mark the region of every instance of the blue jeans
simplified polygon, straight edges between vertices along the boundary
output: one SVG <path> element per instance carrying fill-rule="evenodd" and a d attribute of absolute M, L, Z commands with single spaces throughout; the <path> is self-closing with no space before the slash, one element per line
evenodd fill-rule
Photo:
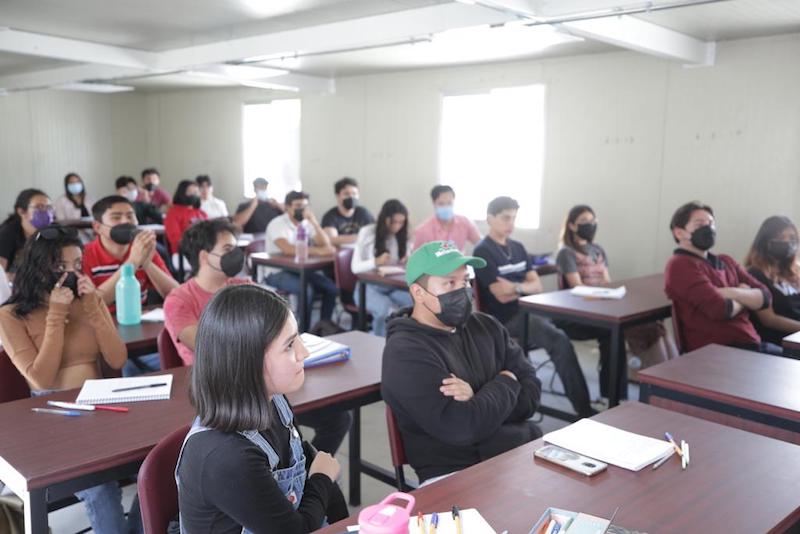
<path fill-rule="evenodd" d="M 321 320 L 331 320 L 336 304 L 336 299 L 339 293 L 334 281 L 323 274 L 319 272 L 311 272 L 306 274 L 306 281 L 308 286 L 306 294 L 307 295 L 306 310 L 307 317 L 310 317 L 314 297 L 318 294 L 322 296 Z M 285 271 L 281 271 L 268 275 L 265 280 L 265 283 L 271 286 L 299 297 L 300 291 L 300 278 L 298 274 Z"/>
<path fill-rule="evenodd" d="M 137 376 L 146 373 L 160 370 L 161 369 L 159 353 L 154 353 L 131 358 L 127 360 L 122 370 L 122 377 L 128 377 Z"/>
<path fill-rule="evenodd" d="M 385 337 L 386 333 L 386 321 L 391 312 L 397 309 L 407 307 L 413 306 L 413 300 L 407 290 L 398 289 L 371 284 L 367 284 L 366 289 L 366 309 L 373 316 L 372 327 L 372 333 L 379 336 Z M 355 298 L 356 304 L 360 304 L 360 292 L 357 287 L 355 294 Z"/>
<path fill-rule="evenodd" d="M 139 508 L 138 494 L 134 498 L 127 520 L 125 517 L 121 501 L 122 497 L 121 490 L 116 481 L 111 481 L 76 492 L 75 496 L 83 502 L 93 531 L 99 534 L 115 534 L 120 533 L 141 534 L 143 530 Z M 47 396 L 56 390 L 31 390 L 31 397 Z"/>

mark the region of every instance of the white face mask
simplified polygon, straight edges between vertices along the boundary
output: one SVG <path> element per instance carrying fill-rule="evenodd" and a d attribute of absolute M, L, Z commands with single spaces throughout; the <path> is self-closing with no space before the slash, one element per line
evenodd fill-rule
<path fill-rule="evenodd" d="M 265 202 L 265 201 L 269 200 L 269 196 L 267 190 L 265 189 L 259 189 L 261 190 L 256 190 L 256 197 L 257 197 L 259 201 Z"/>
<path fill-rule="evenodd" d="M 132 190 L 130 189 L 123 194 L 123 196 L 132 202 L 136 201 L 138 197 L 138 191 L 135 189 Z"/>

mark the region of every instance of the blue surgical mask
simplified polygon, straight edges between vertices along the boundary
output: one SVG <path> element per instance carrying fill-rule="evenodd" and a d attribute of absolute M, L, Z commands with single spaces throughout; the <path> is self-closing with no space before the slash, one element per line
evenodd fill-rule
<path fill-rule="evenodd" d="M 74 195 L 78 195 L 82 193 L 84 188 L 83 184 L 80 182 L 75 182 L 67 184 L 67 189 L 70 194 Z"/>
<path fill-rule="evenodd" d="M 449 221 L 453 219 L 454 215 L 454 210 L 452 205 L 445 205 L 443 206 L 436 206 L 435 209 L 436 217 L 440 220 L 445 221 Z"/>

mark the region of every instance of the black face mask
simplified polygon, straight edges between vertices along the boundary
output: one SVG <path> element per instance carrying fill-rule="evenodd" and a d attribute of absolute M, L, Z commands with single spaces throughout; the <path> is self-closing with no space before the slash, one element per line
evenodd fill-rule
<path fill-rule="evenodd" d="M 691 244 L 700 250 L 706 251 L 712 248 L 715 243 L 716 231 L 710 224 L 699 228 L 694 231 L 691 236 Z"/>
<path fill-rule="evenodd" d="M 358 203 L 358 200 L 354 197 L 348 197 L 343 200 L 343 206 L 347 211 L 356 207 Z"/>
<path fill-rule="evenodd" d="M 188 205 L 196 209 L 199 209 L 201 204 L 201 200 L 199 196 L 195 195 L 187 195 L 187 197 Z"/>
<path fill-rule="evenodd" d="M 73 271 L 67 273 L 67 275 L 63 282 L 61 283 L 61 287 L 67 288 L 71 290 L 76 298 L 79 298 L 78 289 L 78 279 L 77 274 Z M 64 273 L 62 272 L 53 272 L 51 276 L 50 287 L 54 287 L 60 280 Z"/>
<path fill-rule="evenodd" d="M 293 218 L 298 222 L 302 222 L 304 218 L 304 211 L 306 211 L 302 208 L 298 208 L 293 211 Z"/>
<path fill-rule="evenodd" d="M 110 234 L 110 238 L 116 243 L 123 245 L 130 244 L 139 232 L 138 226 L 128 223 L 111 226 Z"/>
<path fill-rule="evenodd" d="M 149 192 L 151 192 L 155 190 L 155 184 L 151 183 L 147 183 L 149 184 L 144 185 L 144 189 L 148 191 Z"/>
<path fill-rule="evenodd" d="M 798 250 L 798 243 L 793 241 L 786 241 L 772 240 L 767 243 L 767 254 L 773 259 L 780 262 L 784 262 L 791 261 L 795 256 Z"/>
<path fill-rule="evenodd" d="M 441 295 L 437 295 L 441 311 L 435 315 L 440 322 L 447 326 L 454 327 L 464 327 L 472 312 L 472 293 L 470 287 L 460 288 Z"/>
<path fill-rule="evenodd" d="M 597 223 L 584 223 L 582 224 L 578 224 L 576 233 L 579 237 L 588 241 L 592 242 L 596 233 L 597 229 Z"/>
<path fill-rule="evenodd" d="M 220 257 L 220 269 L 226 276 L 230 278 L 235 276 L 241 272 L 244 266 L 245 260 L 245 255 L 243 250 L 237 247 L 222 255 L 211 254 Z"/>

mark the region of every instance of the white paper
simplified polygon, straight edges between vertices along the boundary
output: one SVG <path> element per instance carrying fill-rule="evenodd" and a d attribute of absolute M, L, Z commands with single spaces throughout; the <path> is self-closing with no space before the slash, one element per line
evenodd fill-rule
<path fill-rule="evenodd" d="M 617 288 L 600 287 L 579 285 L 571 289 L 571 294 L 577 296 L 620 300 L 624 298 L 626 294 L 626 287 L 624 286 Z"/>
<path fill-rule="evenodd" d="M 155 308 L 142 314 L 141 319 L 142 321 L 151 322 L 164 322 L 165 318 L 163 308 Z"/>
<path fill-rule="evenodd" d="M 644 467 L 658 460 L 668 453 L 672 446 L 668 441 L 656 439 L 625 431 L 616 428 L 590 419 L 583 419 L 562 429 L 544 435 L 544 441 L 582 455 L 629 470 L 638 471 Z"/>
<path fill-rule="evenodd" d="M 394 275 L 405 274 L 406 271 L 404 267 L 400 266 L 392 265 L 385 265 L 377 267 L 378 273 L 382 276 L 387 276 Z"/>
<path fill-rule="evenodd" d="M 86 380 L 75 402 L 81 404 L 104 404 L 123 403 L 156 400 L 169 400 L 173 378 L 172 374 L 150 376 Z M 148 387 L 134 390 L 113 392 L 113 390 L 162 383 L 166 384 L 158 387 Z"/>
<path fill-rule="evenodd" d="M 461 521 L 463 534 L 496 534 L 496 532 L 481 515 L 477 509 L 460 510 Z M 437 533 L 441 534 L 456 533 L 455 523 L 451 511 L 438 513 L 439 519 Z M 420 531 L 418 527 L 418 520 L 416 516 L 410 519 L 409 524 L 409 534 L 418 534 Z M 430 522 L 432 514 L 424 515 L 426 530 L 426 534 L 429 532 Z"/>

